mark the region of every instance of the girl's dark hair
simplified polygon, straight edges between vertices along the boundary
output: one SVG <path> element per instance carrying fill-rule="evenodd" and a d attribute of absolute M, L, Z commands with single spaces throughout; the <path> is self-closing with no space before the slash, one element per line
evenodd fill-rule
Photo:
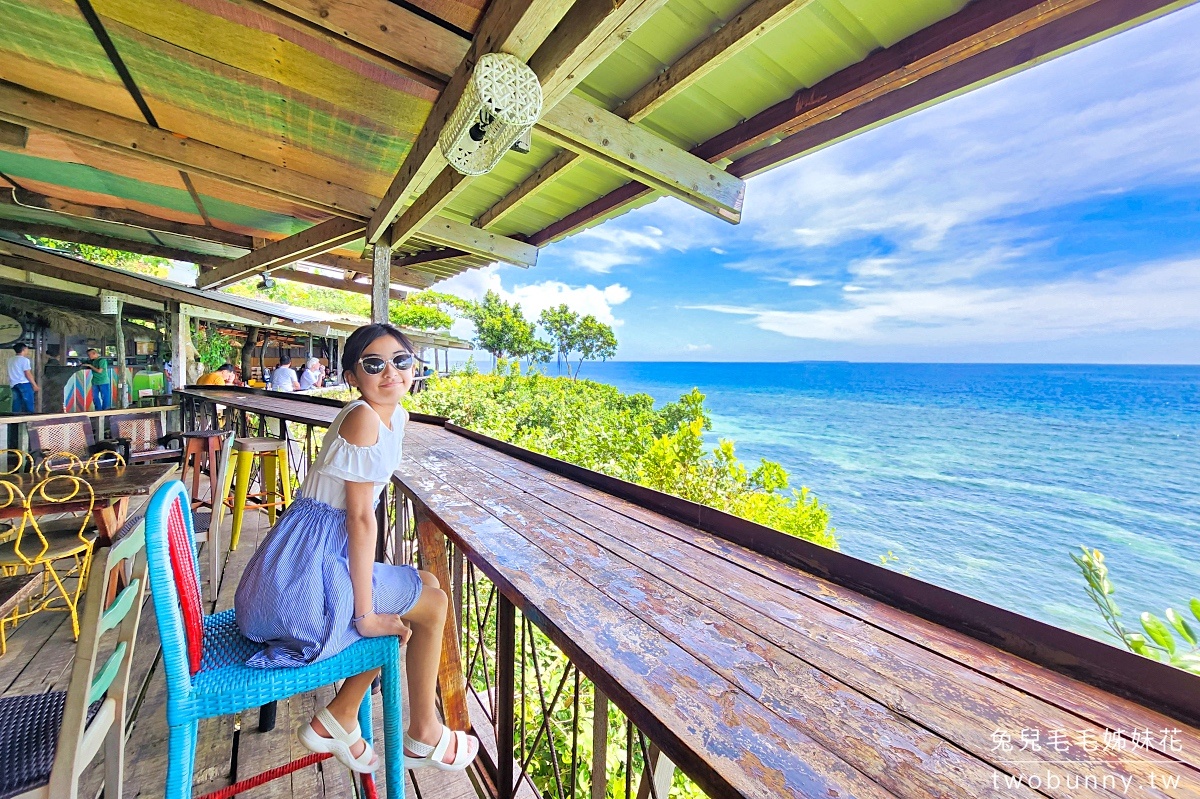
<path fill-rule="evenodd" d="M 397 327 L 388 323 L 375 323 L 357 328 L 347 340 L 342 353 L 341 364 L 341 370 L 344 381 L 345 375 L 356 370 L 360 359 L 364 350 L 377 339 L 387 336 L 394 338 L 410 352 L 416 355 L 416 348 L 407 336 Z"/>

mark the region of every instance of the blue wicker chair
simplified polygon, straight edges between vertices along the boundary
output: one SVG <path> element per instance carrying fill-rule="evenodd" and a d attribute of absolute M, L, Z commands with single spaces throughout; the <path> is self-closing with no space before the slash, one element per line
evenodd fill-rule
<path fill-rule="evenodd" d="M 362 672 L 382 667 L 386 781 L 389 796 L 404 796 L 399 643 L 396 637 L 362 639 L 334 657 L 296 668 L 260 669 L 243 665 L 261 646 L 243 637 L 236 627 L 233 610 L 203 616 L 188 496 L 184 485 L 176 480 L 160 488 L 151 499 L 146 514 L 146 545 L 153 601 L 160 634 L 167 685 L 167 722 L 169 730 L 169 751 L 165 796 L 169 799 L 190 799 L 199 720 L 243 711 L 309 691 Z M 367 694 L 360 709 L 359 720 L 365 738 L 371 740 L 371 693 Z"/>

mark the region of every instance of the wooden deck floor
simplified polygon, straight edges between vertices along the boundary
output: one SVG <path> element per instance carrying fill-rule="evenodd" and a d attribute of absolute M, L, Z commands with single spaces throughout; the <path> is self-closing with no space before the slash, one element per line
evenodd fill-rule
<path fill-rule="evenodd" d="M 244 778 L 308 753 L 295 738 L 293 730 L 332 697 L 332 686 L 279 703 L 276 729 L 267 734 L 257 732 L 257 711 L 246 714 L 235 745 L 233 716 L 201 722 L 196 756 L 194 796 L 231 784 L 231 768 L 236 761 L 237 777 Z M 131 676 L 131 707 L 126 755 L 125 797 L 162 797 L 166 762 L 165 682 L 163 678 L 152 602 L 146 597 Z M 23 621 L 10 638 L 8 653 L 0 659 L 0 695 L 66 690 L 74 648 L 67 614 L 44 612 Z M 349 771 L 330 760 L 240 795 L 252 799 L 355 797 Z M 231 608 L 238 580 L 258 542 L 269 530 L 265 513 L 248 513 L 238 550 L 228 554 L 215 610 Z M 411 799 L 473 799 L 478 796 L 470 775 L 427 771 L 409 772 L 405 795 Z M 98 761 L 84 778 L 81 796 L 93 799 L 101 792 L 101 775 Z M 376 704 L 376 741 L 382 753 L 381 712 Z M 207 556 L 200 557 L 202 575 L 207 578 Z M 385 788 L 382 768 L 377 775 L 381 789 Z M 205 600 L 210 597 L 205 584 Z"/>

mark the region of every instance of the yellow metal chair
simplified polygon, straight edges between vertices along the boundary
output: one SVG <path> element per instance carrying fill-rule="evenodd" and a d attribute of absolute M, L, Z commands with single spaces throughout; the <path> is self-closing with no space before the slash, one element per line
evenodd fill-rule
<path fill-rule="evenodd" d="M 234 467 L 234 483 L 233 516 L 230 549 L 237 549 L 248 499 L 254 498 L 258 507 L 267 509 L 270 523 L 274 524 L 279 508 L 286 508 L 291 502 L 291 491 L 287 444 L 283 439 L 269 438 L 236 438 L 233 443 Z M 249 493 L 252 469 L 255 457 L 261 459 L 261 492 Z"/>
<path fill-rule="evenodd" d="M 21 571 L 32 572 L 40 565 L 47 580 L 53 583 L 53 589 L 48 583 L 41 599 L 33 603 L 28 612 L 15 614 L 15 621 L 42 610 L 63 609 L 54 604 L 60 596 L 71 617 L 73 637 L 78 640 L 79 632 L 78 602 L 86 584 L 92 554 L 93 540 L 86 535 L 90 529 L 95 498 L 92 486 L 77 474 L 53 474 L 35 485 L 23 498 L 24 514 L 13 539 L 0 545 L 0 570 L 9 575 Z M 53 525 L 44 525 L 37 517 L 56 505 L 81 515 L 69 520 L 57 519 Z M 72 577 L 76 580 L 74 590 L 69 590 L 64 579 Z M 61 574 L 60 567 L 63 561 L 71 561 L 71 567 Z M 37 514 L 33 513 L 34 505 L 39 509 Z M 0 500 L 13 498 L 0 495 Z"/>
<path fill-rule="evenodd" d="M 34 459 L 27 451 L 16 449 L 0 449 L 0 477 L 16 475 L 32 470 L 34 465 Z M 0 543 L 10 540 L 15 534 L 16 526 L 12 521 L 0 521 Z M 0 489 L 0 510 L 10 507 L 5 502 L 4 489 Z M 15 485 L 5 482 L 11 492 Z M 9 493 L 6 498 L 11 501 L 14 495 Z M 3 634 L 2 625 L 0 627 L 0 638 Z"/>

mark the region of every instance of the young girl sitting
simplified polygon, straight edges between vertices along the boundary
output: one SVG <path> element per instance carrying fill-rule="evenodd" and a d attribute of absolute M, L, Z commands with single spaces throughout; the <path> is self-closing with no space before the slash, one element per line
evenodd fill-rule
<path fill-rule="evenodd" d="M 329 427 L 321 452 L 302 485 L 299 498 L 284 513 L 251 558 L 235 596 L 236 621 L 245 637 L 265 645 L 247 664 L 264 668 L 300 666 L 334 655 L 362 637 L 395 636 L 408 643 L 406 666 L 411 721 L 404 740 L 406 767 L 463 770 L 478 753 L 479 740 L 460 731 L 453 733 L 439 722 L 435 709 L 435 691 L 448 599 L 432 574 L 411 567 L 374 563 L 377 535 L 375 504 L 400 462 L 406 412 L 398 403 L 412 385 L 413 345 L 399 330 L 389 324 L 374 324 L 357 329 L 347 340 L 342 360 L 343 380 L 360 391 L 362 397 L 346 406 Z M 328 706 L 297 731 L 302 744 L 313 752 L 328 752 L 356 772 L 372 772 L 379 766 L 373 749 L 362 738 L 356 719 L 358 708 L 377 671 L 348 678 Z"/>

